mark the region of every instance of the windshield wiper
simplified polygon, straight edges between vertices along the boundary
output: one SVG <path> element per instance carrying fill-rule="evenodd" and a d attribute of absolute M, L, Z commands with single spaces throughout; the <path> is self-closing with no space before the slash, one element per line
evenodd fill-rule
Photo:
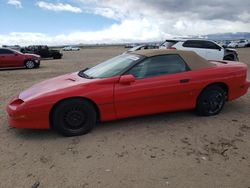
<path fill-rule="evenodd" d="M 89 79 L 93 79 L 95 77 L 92 77 L 86 74 L 85 71 L 89 69 L 90 68 L 86 68 L 86 69 L 79 71 L 78 76 Z"/>

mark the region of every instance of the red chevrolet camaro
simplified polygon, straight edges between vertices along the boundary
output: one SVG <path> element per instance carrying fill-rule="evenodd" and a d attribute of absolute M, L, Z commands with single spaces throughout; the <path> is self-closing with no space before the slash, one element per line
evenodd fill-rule
<path fill-rule="evenodd" d="M 195 109 L 199 115 L 209 116 L 218 114 L 223 108 L 225 101 L 231 101 L 247 93 L 250 83 L 247 79 L 247 66 L 241 62 L 219 61 L 208 61 L 202 58 L 193 52 L 173 50 L 161 50 L 143 50 L 118 56 L 104 62 L 92 68 L 83 70 L 79 72 L 64 75 L 41 82 L 20 93 L 10 101 L 7 107 L 9 125 L 18 128 L 25 128 L 46 129 L 53 128 L 64 135 L 71 136 L 84 134 L 88 132 L 93 128 L 97 121 L 106 121 L 135 116 L 165 112 L 191 109 Z"/>
<path fill-rule="evenodd" d="M 36 68 L 38 68 L 40 65 L 40 56 L 35 54 L 25 54 L 15 50 L 4 48 L 0 48 L 0 68 L 8 68 L 25 67 L 29 69 Z"/>

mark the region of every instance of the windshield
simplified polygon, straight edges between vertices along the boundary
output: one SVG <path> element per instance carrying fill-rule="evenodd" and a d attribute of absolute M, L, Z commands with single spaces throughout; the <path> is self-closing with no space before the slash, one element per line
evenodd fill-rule
<path fill-rule="evenodd" d="M 171 40 L 167 40 L 161 44 L 160 47 L 170 48 L 171 47 L 177 43 L 179 41 Z"/>
<path fill-rule="evenodd" d="M 143 47 L 142 45 L 138 46 L 137 46 L 130 49 L 127 51 L 131 52 L 135 51 Z"/>
<path fill-rule="evenodd" d="M 140 56 L 131 54 L 123 54 L 125 55 L 120 55 L 108 60 L 93 67 L 89 69 L 82 71 L 80 71 L 78 75 L 82 77 L 89 78 L 105 78 L 114 76 L 118 75 L 123 72 L 126 68 L 128 68 L 143 57 Z"/>
<path fill-rule="evenodd" d="M 14 49 L 9 49 L 12 51 L 16 53 L 23 54 L 23 53 L 19 51 Z"/>

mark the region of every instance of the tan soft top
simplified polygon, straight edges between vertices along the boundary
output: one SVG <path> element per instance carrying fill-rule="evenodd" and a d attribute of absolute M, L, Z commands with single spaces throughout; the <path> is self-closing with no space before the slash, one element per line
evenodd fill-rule
<path fill-rule="evenodd" d="M 194 70 L 203 68 L 214 67 L 215 65 L 213 64 L 201 57 L 199 55 L 192 51 L 173 50 L 161 49 L 150 49 L 146 50 L 139 50 L 131 53 L 134 54 L 140 55 L 144 56 L 149 57 L 161 55 L 176 54 L 181 56 L 187 64 L 191 70 Z"/>

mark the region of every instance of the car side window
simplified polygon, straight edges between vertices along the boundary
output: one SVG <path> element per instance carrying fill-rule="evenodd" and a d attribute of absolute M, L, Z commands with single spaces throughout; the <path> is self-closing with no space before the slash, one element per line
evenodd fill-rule
<path fill-rule="evenodd" d="M 0 49 L 0 54 L 12 54 L 14 53 L 10 50 L 6 49 Z"/>
<path fill-rule="evenodd" d="M 183 43 L 183 47 L 196 48 L 203 48 L 203 43 L 202 45 L 201 41 L 197 40 L 188 40 Z"/>
<path fill-rule="evenodd" d="M 136 65 L 127 72 L 126 74 L 131 74 L 135 76 L 138 79 L 151 77 L 163 75 L 173 74 L 187 71 L 189 69 L 184 61 L 179 55 L 171 54 L 169 55 L 163 55 L 151 57 L 146 59 L 142 62 Z"/>
<path fill-rule="evenodd" d="M 215 49 L 220 49 L 220 47 L 214 43 L 210 41 L 196 40 L 187 40 L 187 41 L 183 43 L 183 47 L 196 48 Z"/>
<path fill-rule="evenodd" d="M 202 40 L 203 48 L 212 49 L 219 49 L 220 47 L 214 43 L 210 41 L 203 41 Z"/>

